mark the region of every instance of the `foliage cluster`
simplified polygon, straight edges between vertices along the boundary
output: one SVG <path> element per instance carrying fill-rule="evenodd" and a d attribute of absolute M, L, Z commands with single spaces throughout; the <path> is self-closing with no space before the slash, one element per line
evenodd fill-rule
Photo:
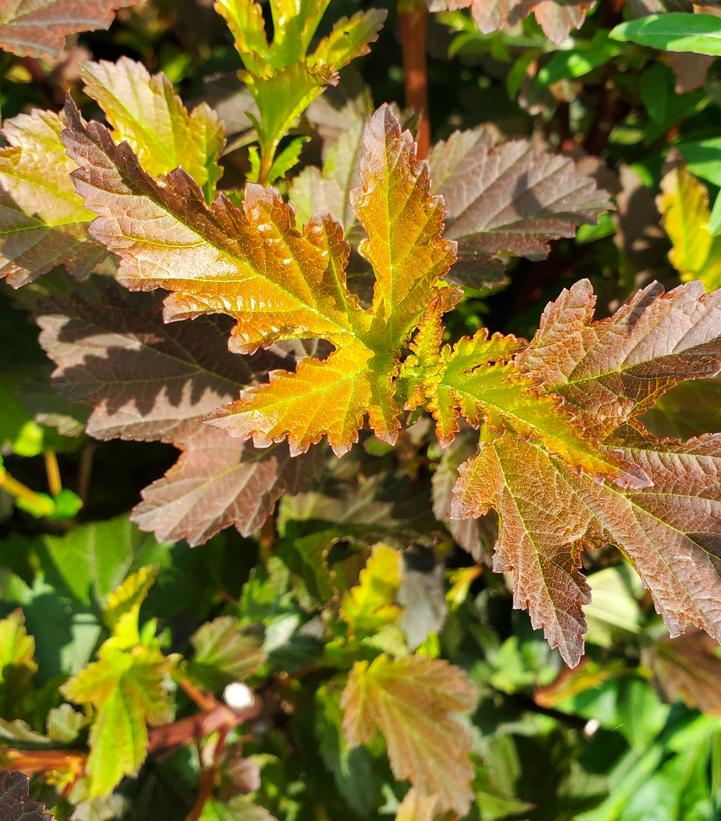
<path fill-rule="evenodd" d="M 721 336 L 721 92 L 721 12 L 713 1 L 443 0 L 361 10 L 345 0 L 220 0 L 216 2 L 0 0 L 0 262 L 3 371 L 0 392 L 0 817 L 49 819 L 356 819 L 713 819 L 721 812 Z"/>

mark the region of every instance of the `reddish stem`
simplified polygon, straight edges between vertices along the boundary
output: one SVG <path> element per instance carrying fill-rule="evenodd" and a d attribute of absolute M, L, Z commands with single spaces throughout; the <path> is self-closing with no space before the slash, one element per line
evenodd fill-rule
<path fill-rule="evenodd" d="M 404 77 L 405 102 L 407 106 L 417 111 L 420 116 L 417 134 L 417 156 L 422 159 L 427 156 L 430 146 L 430 133 L 426 52 L 428 12 L 424 2 L 404 3 L 399 10 L 399 15 Z"/>

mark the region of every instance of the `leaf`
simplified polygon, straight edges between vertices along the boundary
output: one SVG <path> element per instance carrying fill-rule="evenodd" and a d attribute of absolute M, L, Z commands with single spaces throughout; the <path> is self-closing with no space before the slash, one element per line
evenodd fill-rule
<path fill-rule="evenodd" d="M 34 659 L 35 651 L 35 639 L 26 632 L 25 619 L 21 610 L 16 610 L 0 621 L 0 702 L 3 718 L 14 715 L 19 701 L 28 689 L 33 676 L 38 668 Z"/>
<path fill-rule="evenodd" d="M 304 451 L 326 434 L 336 453 L 342 454 L 355 442 L 366 415 L 379 438 L 392 443 L 397 435 L 399 407 L 394 400 L 392 379 L 397 356 L 453 259 L 453 245 L 441 240 L 443 204 L 430 196 L 427 167 L 415 159 L 411 135 L 401 131 L 389 108 L 382 107 L 366 129 L 361 188 L 353 205 L 369 236 L 360 249 L 375 268 L 376 282 L 371 309 L 364 309 L 346 286 L 344 270 L 349 251 L 338 224 L 327 218 L 307 224 L 301 233 L 297 232 L 292 211 L 275 193 L 250 185 L 246 188 L 243 212 L 222 198 L 207 208 L 191 180 L 180 171 L 171 172 L 162 188 L 143 172 L 127 146 L 116 147 L 105 129 L 96 123 L 86 127 L 72 108 L 68 116 L 73 124 L 66 137 L 70 153 L 83 163 L 74 180 L 92 208 L 101 215 L 90 231 L 121 256 L 120 276 L 131 289 L 161 287 L 175 291 L 166 303 L 166 318 L 178 318 L 211 311 L 231 312 L 238 323 L 232 334 L 235 348 L 248 351 L 279 339 L 324 338 L 336 347 L 326 361 L 307 357 L 293 374 L 273 372 L 269 384 L 244 390 L 240 401 L 216 414 L 215 424 L 262 447 L 287 437 L 292 455 Z M 306 420 L 307 407 L 314 407 L 313 415 Z M 210 273 L 197 279 L 204 268 Z"/>
<path fill-rule="evenodd" d="M 225 802 L 212 798 L 204 804 L 200 817 L 200 821 L 276 821 L 275 817 L 264 808 L 252 802 L 250 798 L 246 796 L 238 795 Z"/>
<path fill-rule="evenodd" d="M 286 445 L 274 445 L 262 450 L 230 437 L 222 431 L 200 427 L 196 434 L 188 437 L 183 443 L 184 449 L 179 459 L 165 474 L 142 491 L 142 500 L 133 510 L 132 519 L 144 530 L 153 532 L 158 539 L 171 541 L 186 539 L 191 546 L 202 544 L 223 528 L 233 525 L 243 536 L 248 536 L 260 528 L 274 509 L 279 498 L 306 486 L 317 472 L 319 454 L 315 452 L 292 459 Z"/>
<path fill-rule="evenodd" d="M 580 28 L 593 3 L 588 0 L 433 0 L 430 7 L 432 11 L 450 10 L 467 7 L 471 7 L 473 18 L 481 31 L 487 34 L 518 23 L 522 19 L 533 13 L 546 36 L 558 45 L 568 36 L 570 30 Z"/>
<path fill-rule="evenodd" d="M 440 461 L 431 479 L 432 487 L 433 511 L 436 518 L 447 526 L 454 540 L 478 562 L 488 563 L 497 534 L 497 523 L 492 515 L 479 519 L 450 519 L 450 507 L 453 488 L 458 478 L 458 467 L 474 453 L 476 444 L 469 435 L 458 435 L 450 445 L 443 450 Z"/>
<path fill-rule="evenodd" d="M 699 709 L 710 715 L 721 715 L 721 691 L 719 674 L 721 673 L 721 658 L 717 655 L 715 643 L 704 633 L 696 632 L 678 638 L 658 640 L 644 655 L 644 662 L 652 669 L 660 684 L 662 690 L 670 700 L 680 699 L 690 707 Z"/>
<path fill-rule="evenodd" d="M 461 468 L 461 477 L 455 491 L 452 514 L 461 517 L 482 515 L 491 507 L 499 513 L 502 524 L 494 558 L 494 570 L 514 572 L 514 607 L 528 607 L 534 628 L 542 627 L 552 647 L 558 646 L 565 661 L 573 667 L 581 657 L 586 624 L 581 606 L 589 601 L 589 588 L 580 571 L 580 553 L 586 547 L 602 547 L 607 541 L 619 547 L 633 562 L 673 637 L 695 625 L 718 639 L 721 587 L 717 521 L 721 496 L 719 480 L 721 439 L 712 433 L 683 443 L 657 439 L 629 429 L 611 438 L 608 444 L 641 468 L 654 484 L 642 489 L 625 489 L 573 472 L 543 449 L 508 433 L 482 443 L 477 456 Z"/>
<path fill-rule="evenodd" d="M 90 798 L 108 794 L 124 776 L 135 774 L 145 758 L 148 745 L 147 723 L 157 725 L 170 720 L 170 711 L 163 683 L 167 667 L 166 659 L 155 649 L 137 648 L 132 652 L 121 652 L 110 649 L 100 651 L 100 660 L 87 666 L 62 686 L 61 691 L 66 698 L 78 704 L 91 704 L 96 711 L 89 737 L 91 751 L 87 760 L 86 771 L 89 781 L 88 793 Z"/>
<path fill-rule="evenodd" d="M 518 435 L 532 438 L 573 466 L 599 476 L 606 476 L 622 484 L 643 485 L 649 481 L 635 465 L 626 464 L 610 451 L 604 452 L 565 411 L 557 397 L 537 390 L 537 384 L 518 365 L 532 348 L 514 336 L 490 335 L 484 327 L 471 338 L 463 337 L 454 345 L 440 347 L 440 316 L 436 306 L 432 306 L 411 346 L 412 354 L 404 364 L 401 376 L 407 380 L 409 387 L 408 410 L 424 402 L 436 421 L 436 433 L 442 445 L 450 444 L 459 429 L 461 418 L 476 427 L 482 419 L 497 429 L 509 428 Z"/>
<path fill-rule="evenodd" d="M 571 157 L 551 153 L 525 139 L 496 143 L 488 130 L 455 131 L 448 140 L 435 145 L 429 158 L 434 193 L 442 195 L 446 204 L 448 221 L 446 237 L 458 241 L 460 268 L 482 268 L 487 276 L 509 256 L 523 256 L 535 260 L 545 258 L 549 252 L 549 241 L 563 237 L 574 237 L 577 225 L 595 223 L 601 213 L 610 207 L 608 193 L 597 188 L 595 181 L 583 173 Z"/>
<path fill-rule="evenodd" d="M 290 201 L 294 208 L 298 222 L 302 226 L 316 214 L 331 214 L 343 227 L 344 235 L 347 239 L 356 234 L 357 220 L 351 204 L 351 192 L 360 185 L 360 158 L 362 147 L 364 118 L 356 116 L 325 155 L 322 173 L 315 166 L 307 166 L 293 180 L 289 195 Z"/>
<path fill-rule="evenodd" d="M 721 19 L 708 14 L 667 13 L 659 15 L 649 15 L 640 19 L 619 24 L 610 32 L 610 37 L 617 40 L 633 42 L 643 46 L 677 52 L 689 52 L 717 56 L 721 54 Z"/>
<path fill-rule="evenodd" d="M 340 612 L 341 616 L 354 632 L 364 634 L 374 634 L 387 625 L 396 623 L 402 612 L 395 602 L 401 584 L 402 574 L 402 557 L 398 551 L 379 542 L 372 547 L 372 552 L 364 569 L 360 573 L 359 584 L 350 589 L 343 599 Z"/>
<path fill-rule="evenodd" d="M 595 298 L 589 280 L 582 280 L 561 294 L 557 300 L 545 308 L 537 335 L 517 359 L 520 369 L 564 399 L 564 405 L 588 430 L 601 437 L 607 435 L 630 419 L 650 409 L 660 397 L 680 381 L 716 375 L 721 366 L 721 291 L 704 295 L 702 283 L 690 282 L 665 293 L 659 282 L 647 285 L 609 319 L 593 320 Z"/>
<path fill-rule="evenodd" d="M 395 821 L 433 821 L 437 816 L 436 811 L 436 807 L 438 803 L 438 796 L 434 795 L 427 796 L 419 793 L 411 788 L 406 794 L 398 809 L 395 817 Z"/>
<path fill-rule="evenodd" d="M 145 530 L 153 530 L 160 540 L 187 539 L 192 545 L 202 543 L 224 527 L 233 525 L 247 535 L 260 527 L 282 493 L 291 492 L 313 477 L 317 453 L 298 461 L 291 460 L 286 446 L 278 446 L 262 451 L 200 424 L 202 419 L 272 366 L 283 366 L 282 357 L 265 353 L 249 359 L 230 354 L 225 346 L 230 326 L 220 318 L 201 318 L 192 323 L 165 324 L 160 320 L 158 300 L 113 289 L 102 292 L 100 300 L 55 300 L 40 308 L 41 343 L 57 365 L 53 382 L 66 395 L 94 406 L 86 430 L 96 438 L 157 439 L 175 444 L 184 452 L 165 477 L 147 487 L 133 517 Z"/>
<path fill-rule="evenodd" d="M 155 580 L 159 569 L 157 565 L 146 565 L 127 577 L 122 584 L 112 591 L 105 602 L 104 611 L 105 621 L 113 632 L 114 646 L 123 646 L 131 647 L 140 642 L 139 625 L 139 618 L 140 608 Z"/>
<path fill-rule="evenodd" d="M 348 748 L 341 731 L 343 715 L 340 708 L 338 694 L 328 686 L 320 686 L 315 694 L 314 731 L 319 747 L 319 752 L 328 771 L 332 773 L 335 784 L 340 794 L 354 812 L 362 816 L 369 815 L 374 809 L 379 798 L 381 781 L 373 760 L 369 752 L 363 747 Z"/>
<path fill-rule="evenodd" d="M 47 59 L 60 57 L 65 45 L 65 38 L 69 35 L 89 30 L 106 29 L 111 25 L 116 10 L 137 4 L 137 0 L 64 0 L 4 0 L 0 5 L 0 48 L 22 57 L 27 56 Z"/>
<path fill-rule="evenodd" d="M 343 731 L 348 744 L 352 747 L 368 742 L 377 730 L 384 736 L 393 773 L 397 780 L 410 780 L 416 791 L 425 795 L 438 795 L 438 809 L 454 809 L 461 815 L 468 811 L 473 795 L 469 786 L 474 774 L 469 760 L 470 736 L 453 714 L 471 711 L 475 705 L 476 691 L 462 671 L 444 661 L 418 656 L 410 656 L 393 659 L 381 654 L 373 662 L 359 661 L 354 664 L 342 697 L 341 706 L 344 711 Z"/>
<path fill-rule="evenodd" d="M 60 117 L 52 112 L 36 110 L 31 115 L 21 114 L 5 122 L 1 131 L 8 144 L 0 149 L 0 279 L 4 277 L 10 285 L 16 288 L 28 283 L 59 265 L 65 265 L 72 274 L 79 277 L 88 273 L 105 255 L 104 249 L 87 237 L 87 226 L 94 215 L 84 207 L 68 176 L 77 165 L 66 156 L 60 137 L 63 127 Z"/>
<path fill-rule="evenodd" d="M 711 234 L 708 192 L 705 186 L 689 173 L 686 168 L 682 167 L 668 172 L 662 180 L 658 206 L 663 218 L 663 225 L 671 240 L 673 246 L 668 258 L 680 274 L 683 280 L 700 279 L 709 291 L 721 286 L 721 242 Z"/>
<path fill-rule="evenodd" d="M 63 703 L 49 711 L 46 720 L 48 738 L 52 741 L 68 744 L 72 742 L 78 737 L 80 730 L 84 727 L 87 722 L 86 716 L 75 710 L 68 703 Z"/>
<path fill-rule="evenodd" d="M 229 683 L 246 679 L 256 671 L 266 660 L 266 656 L 257 637 L 249 633 L 245 633 L 238 628 L 237 621 L 234 617 L 226 616 L 217 618 L 202 625 L 191 638 L 195 653 L 191 663 L 191 672 L 199 679 L 202 684 L 212 690 L 217 690 Z"/>
<path fill-rule="evenodd" d="M 78 525 L 63 535 L 46 535 L 42 537 L 42 546 L 39 552 L 42 569 L 49 582 L 57 589 L 67 588 L 74 598 L 85 604 L 90 604 L 92 600 L 103 601 L 123 580 L 134 565 L 142 562 L 156 546 L 156 539 L 141 533 L 125 514 L 108 520 Z"/>
<path fill-rule="evenodd" d="M 266 184 L 271 183 L 291 165 L 275 166 L 274 156 L 280 142 L 303 112 L 322 92 L 325 86 L 337 83 L 337 72 L 353 59 L 367 53 L 369 44 L 375 40 L 386 16 L 385 10 L 371 9 L 337 21 L 329 34 L 321 40 L 309 56 L 308 51 L 312 38 L 328 6 L 328 0 L 293 4 L 279 0 L 271 5 L 273 20 L 273 40 L 268 41 L 260 5 L 251 0 L 219 0 L 215 8 L 226 20 L 235 39 L 235 44 L 246 69 L 242 76 L 255 100 L 260 116 L 254 123 L 260 141 L 260 155 L 256 170 L 251 179 Z"/>
<path fill-rule="evenodd" d="M 217 115 L 204 103 L 188 112 L 167 77 L 161 73 L 151 76 L 141 63 L 122 57 L 115 64 L 106 61 L 84 63 L 81 70 L 85 93 L 98 103 L 113 128 L 115 142 L 127 141 L 148 173 L 157 177 L 181 166 L 203 190 L 207 201 L 211 202 L 215 197 L 216 184 L 222 173 L 218 163 L 225 144 L 223 126 Z"/>
<path fill-rule="evenodd" d="M 53 816 L 45 812 L 45 806 L 29 798 L 29 778 L 22 773 L 0 770 L 0 818 L 4 821 L 52 821 Z"/>

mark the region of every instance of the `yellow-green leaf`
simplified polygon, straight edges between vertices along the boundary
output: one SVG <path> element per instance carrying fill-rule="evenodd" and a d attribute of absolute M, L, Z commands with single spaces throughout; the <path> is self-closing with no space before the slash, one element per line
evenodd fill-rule
<path fill-rule="evenodd" d="M 203 188 L 207 201 L 214 200 L 216 184 L 222 173 L 218 163 L 225 143 L 223 126 L 218 117 L 205 103 L 188 112 L 166 76 L 161 73 L 151 76 L 142 64 L 124 57 L 114 63 L 105 61 L 83 64 L 81 71 L 86 93 L 98 103 L 113 128 L 113 135 L 117 142 L 127 141 L 137 155 L 144 169 L 154 176 L 164 175 L 180 166 Z"/>
<path fill-rule="evenodd" d="M 35 648 L 35 639 L 26 632 L 24 615 L 21 610 L 16 610 L 0 621 L 0 707 L 4 718 L 13 716 L 16 704 L 26 691 L 37 668 L 34 658 Z"/>
<path fill-rule="evenodd" d="M 679 272 L 683 280 L 700 279 L 709 291 L 721 286 L 721 240 L 712 236 L 709 226 L 710 220 L 709 201 L 707 187 L 682 166 L 668 171 L 661 183 L 661 194 L 658 199 L 659 209 L 662 215 L 664 227 L 670 238 L 673 246 L 669 254 L 670 261 Z"/>
<path fill-rule="evenodd" d="M 378 543 L 372 548 L 372 552 L 359 577 L 359 583 L 348 591 L 341 604 L 341 616 L 354 632 L 372 634 L 389 624 L 395 624 L 402 613 L 396 602 L 396 597 L 401 584 L 402 572 L 402 557 L 398 551 L 382 543 Z"/>

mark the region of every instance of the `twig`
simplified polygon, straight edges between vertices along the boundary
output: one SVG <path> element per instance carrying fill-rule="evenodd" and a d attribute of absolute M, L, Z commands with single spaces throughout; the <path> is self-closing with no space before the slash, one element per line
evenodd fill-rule
<path fill-rule="evenodd" d="M 427 69 L 426 54 L 428 13 L 425 3 L 421 0 L 399 0 L 399 22 L 401 39 L 404 79 L 405 104 L 419 113 L 420 117 L 417 133 L 418 157 L 422 159 L 427 156 L 430 146 L 430 128 L 428 98 Z"/>
<path fill-rule="evenodd" d="M 62 490 L 62 481 L 57 457 L 54 451 L 47 451 L 45 454 L 45 465 L 49 491 L 53 496 L 57 496 Z"/>

